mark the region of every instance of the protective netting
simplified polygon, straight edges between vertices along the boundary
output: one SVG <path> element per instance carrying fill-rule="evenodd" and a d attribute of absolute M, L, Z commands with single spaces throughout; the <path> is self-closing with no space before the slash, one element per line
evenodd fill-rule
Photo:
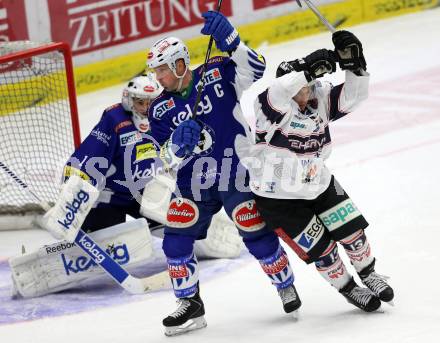
<path fill-rule="evenodd" d="M 31 42 L 7 42 L 0 44 L 0 161 L 21 179 L 43 200 L 47 202 L 54 202 L 59 192 L 63 165 L 74 149 L 74 133 L 72 128 L 71 107 L 69 102 L 65 63 L 65 57 L 61 51 L 37 52 L 30 57 L 20 57 L 10 61 L 10 54 L 23 51 L 38 47 L 44 48 L 48 45 Z M 37 200 L 15 183 L 13 179 L 0 169 L 0 216 L 7 214 L 11 215 L 42 211 Z"/>

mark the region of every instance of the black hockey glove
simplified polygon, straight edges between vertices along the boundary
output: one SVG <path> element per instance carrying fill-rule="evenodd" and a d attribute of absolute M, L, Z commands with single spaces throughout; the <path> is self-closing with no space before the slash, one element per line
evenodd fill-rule
<path fill-rule="evenodd" d="M 322 76 L 327 73 L 331 73 L 336 71 L 336 63 L 337 57 L 333 51 L 325 49 L 320 49 L 306 56 L 305 58 L 287 62 L 282 62 L 278 67 L 276 73 L 276 77 L 279 77 L 291 72 L 291 71 L 304 72 L 308 81 L 311 81 Z"/>
<path fill-rule="evenodd" d="M 348 70 L 356 72 L 360 69 L 366 70 L 366 62 L 363 54 L 363 50 L 362 45 L 358 38 L 352 33 L 348 31 L 342 30 L 333 33 L 332 38 L 338 57 L 339 65 L 342 70 Z"/>
<path fill-rule="evenodd" d="M 332 73 L 336 71 L 336 67 L 337 57 L 332 50 L 320 49 L 315 51 L 303 58 L 305 65 L 305 72 L 307 78 L 307 72 L 312 80 L 323 76 L 327 73 Z"/>

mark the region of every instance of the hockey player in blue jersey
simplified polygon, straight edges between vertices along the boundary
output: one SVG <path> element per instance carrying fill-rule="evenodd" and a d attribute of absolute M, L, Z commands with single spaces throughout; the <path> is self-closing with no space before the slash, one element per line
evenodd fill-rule
<path fill-rule="evenodd" d="M 159 95 L 162 89 L 151 74 L 133 78 L 123 90 L 122 101 L 106 109 L 95 127 L 69 159 L 64 170 L 64 182 L 57 202 L 39 224 L 59 239 L 67 239 L 65 231 L 72 231 L 80 228 L 90 233 L 104 248 L 109 247 L 108 253 L 116 260 L 127 267 L 143 265 L 149 262 L 153 252 L 153 244 L 150 233 L 160 237 L 163 230 L 170 197 L 175 181 L 170 173 L 166 172 L 158 155 L 160 148 L 150 134 L 150 127 L 147 115 L 147 111 L 152 100 Z M 10 262 L 16 293 L 26 297 L 38 296 L 74 287 L 83 282 L 92 281 L 102 273 L 82 251 L 69 242 L 61 241 L 10 260 Z M 231 258 L 239 256 L 243 244 L 233 224 L 224 213 L 218 213 L 211 224 L 210 235 L 205 239 L 197 242 L 196 250 L 200 256 L 210 258 Z M 155 262 L 160 264 L 164 262 L 160 254 L 155 254 Z M 126 222 L 126 215 L 139 219 Z M 148 273 L 148 269 L 142 268 Z"/>
<path fill-rule="evenodd" d="M 192 119 L 192 112 L 204 67 L 189 70 L 190 59 L 188 49 L 179 38 L 169 37 L 157 41 L 150 50 L 146 64 L 156 72 L 157 79 L 165 90 L 152 104 L 149 111 L 152 134 L 162 146 L 161 155 L 168 165 L 179 165 L 176 188 L 169 206 L 163 248 L 168 260 L 169 271 L 175 294 L 179 301 L 178 309 L 163 320 L 166 335 L 174 335 L 206 326 L 204 307 L 199 291 L 198 264 L 193 248 L 194 241 L 205 237 L 212 216 L 223 207 L 234 222 L 248 250 L 260 263 L 262 268 L 276 287 L 281 298 L 286 312 L 293 312 L 302 305 L 293 285 L 294 278 L 287 256 L 274 233 L 269 231 L 256 208 L 252 193 L 248 189 L 248 174 L 240 163 L 234 149 L 234 141 L 237 134 L 244 134 L 249 128 L 241 112 L 240 103 L 242 92 L 263 76 L 265 65 L 264 59 L 241 41 L 237 31 L 220 12 L 209 11 L 203 14 L 205 22 L 201 32 L 206 35 L 212 35 L 219 50 L 228 53 L 229 57 L 217 56 L 208 61 L 200 103 L 196 111 L 196 120 Z"/>

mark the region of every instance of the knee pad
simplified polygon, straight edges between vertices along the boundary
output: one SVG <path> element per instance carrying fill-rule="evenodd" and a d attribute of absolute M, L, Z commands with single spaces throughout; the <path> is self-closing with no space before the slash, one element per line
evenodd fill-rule
<path fill-rule="evenodd" d="M 193 246 L 195 238 L 191 236 L 180 235 L 176 234 L 165 233 L 162 245 L 163 250 L 167 258 L 179 258 L 185 256 L 190 256 L 193 251 Z"/>

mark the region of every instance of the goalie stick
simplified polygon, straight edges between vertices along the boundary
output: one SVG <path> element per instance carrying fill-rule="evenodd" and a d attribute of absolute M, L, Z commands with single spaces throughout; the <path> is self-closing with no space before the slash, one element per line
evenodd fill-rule
<path fill-rule="evenodd" d="M 157 290 L 166 287 L 169 281 L 168 271 L 161 272 L 152 276 L 144 278 L 138 278 L 131 275 L 115 261 L 88 235 L 84 231 L 80 229 L 74 241 L 80 248 L 92 258 L 94 262 L 98 265 L 122 287 L 131 294 L 144 294 L 145 292 Z M 47 212 L 51 207 L 47 202 L 41 200 L 36 193 L 34 193 L 24 181 L 18 176 L 6 165 L 0 161 L 0 168 L 9 176 L 24 190 L 37 200 L 41 207 Z"/>

